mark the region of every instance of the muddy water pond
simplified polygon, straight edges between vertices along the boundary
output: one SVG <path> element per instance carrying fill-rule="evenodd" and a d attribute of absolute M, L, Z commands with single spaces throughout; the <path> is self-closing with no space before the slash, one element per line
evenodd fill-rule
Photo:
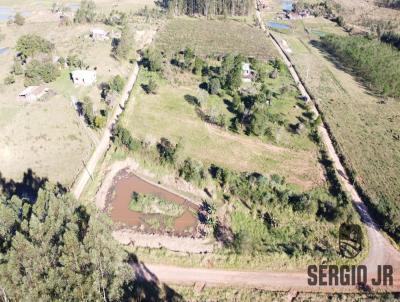
<path fill-rule="evenodd" d="M 179 236 L 196 236 L 198 221 L 197 216 L 198 206 L 180 196 L 166 190 L 158 186 L 152 184 L 125 170 L 121 170 L 113 179 L 113 183 L 107 194 L 106 201 L 106 210 L 114 223 L 118 226 L 129 227 L 146 233 L 167 234 Z M 133 192 L 144 194 L 152 194 L 164 200 L 184 206 L 184 211 L 182 215 L 178 217 L 174 217 L 160 214 L 147 214 L 140 212 L 132 211 L 129 207 Z"/>

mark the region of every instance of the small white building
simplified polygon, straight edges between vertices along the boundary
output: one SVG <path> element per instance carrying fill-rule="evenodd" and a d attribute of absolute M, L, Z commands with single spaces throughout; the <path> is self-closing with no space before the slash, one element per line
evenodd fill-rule
<path fill-rule="evenodd" d="M 99 28 L 92 28 L 91 31 L 90 35 L 93 40 L 104 41 L 109 39 L 108 34 L 109 33 L 104 30 Z"/>
<path fill-rule="evenodd" d="M 49 90 L 47 87 L 43 86 L 29 86 L 21 92 L 19 94 L 20 97 L 28 101 L 34 101 L 38 100 L 46 94 Z"/>
<path fill-rule="evenodd" d="M 242 63 L 242 81 L 245 82 L 251 82 L 253 79 L 255 75 L 254 69 L 253 71 L 251 68 L 251 67 L 250 63 Z"/>
<path fill-rule="evenodd" d="M 87 70 L 75 70 L 71 72 L 71 76 L 72 80 L 75 85 L 89 86 L 95 83 L 96 81 L 96 73 L 95 71 Z"/>

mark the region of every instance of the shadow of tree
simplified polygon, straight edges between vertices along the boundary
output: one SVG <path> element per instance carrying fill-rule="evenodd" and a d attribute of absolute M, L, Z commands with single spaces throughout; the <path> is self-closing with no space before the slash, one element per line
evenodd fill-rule
<path fill-rule="evenodd" d="M 128 291 L 124 291 L 126 292 L 124 301 L 131 301 L 132 299 L 135 301 L 151 301 L 149 302 L 168 301 L 173 302 L 184 301 L 183 297 L 178 293 L 174 290 L 165 284 L 161 282 L 154 273 L 152 273 L 146 265 L 138 259 L 136 255 L 130 253 L 128 260 L 129 264 L 134 268 L 135 274 L 135 279 L 132 285 Z"/>
<path fill-rule="evenodd" d="M 35 172 L 32 171 L 32 169 L 28 169 L 23 176 L 22 181 L 17 182 L 12 179 L 8 180 L 0 174 L 0 193 L 8 199 L 15 195 L 22 199 L 23 198 L 27 199 L 32 202 L 36 200 L 39 189 L 43 188 L 48 181 L 47 177 L 41 177 L 37 176 Z M 57 188 L 62 192 L 67 190 L 60 184 L 56 184 Z"/>

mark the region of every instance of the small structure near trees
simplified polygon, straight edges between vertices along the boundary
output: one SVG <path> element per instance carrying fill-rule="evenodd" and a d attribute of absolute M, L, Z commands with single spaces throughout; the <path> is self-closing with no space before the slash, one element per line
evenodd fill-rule
<path fill-rule="evenodd" d="M 71 76 L 72 80 L 75 85 L 89 86 L 95 83 L 96 81 L 96 73 L 95 71 L 87 70 L 75 70 L 71 72 Z"/>
<path fill-rule="evenodd" d="M 251 69 L 251 67 L 250 63 L 242 63 L 242 81 L 245 82 L 251 82 L 255 77 L 255 71 Z"/>
<path fill-rule="evenodd" d="M 108 32 L 105 31 L 105 30 L 98 28 L 93 28 L 92 30 L 91 28 L 90 36 L 93 40 L 98 41 L 102 41 L 109 40 Z"/>
<path fill-rule="evenodd" d="M 21 92 L 19 94 L 20 97 L 28 101 L 36 101 L 43 97 L 49 90 L 50 89 L 44 86 L 29 86 Z"/>

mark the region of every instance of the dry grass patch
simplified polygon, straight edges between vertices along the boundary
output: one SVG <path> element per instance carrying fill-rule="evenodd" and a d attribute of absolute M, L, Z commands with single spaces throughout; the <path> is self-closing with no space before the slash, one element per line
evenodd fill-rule
<path fill-rule="evenodd" d="M 156 40 L 156 45 L 161 49 L 169 53 L 173 53 L 187 47 L 193 48 L 198 55 L 205 55 L 233 53 L 240 53 L 246 56 L 262 58 L 269 58 L 278 56 L 274 47 L 262 31 L 243 22 L 235 21 L 230 19 L 222 21 L 201 19 L 199 20 L 182 17 L 171 20 L 166 25 L 161 31 Z"/>

